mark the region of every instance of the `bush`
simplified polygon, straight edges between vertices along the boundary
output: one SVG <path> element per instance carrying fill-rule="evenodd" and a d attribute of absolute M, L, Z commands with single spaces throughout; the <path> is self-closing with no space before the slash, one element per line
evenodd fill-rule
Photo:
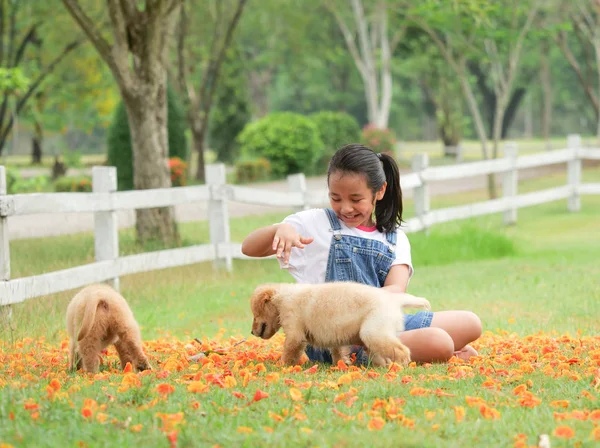
<path fill-rule="evenodd" d="M 134 188 L 133 181 L 133 167 L 131 138 L 127 114 L 124 103 L 122 101 L 117 108 L 108 132 L 108 150 L 107 165 L 117 167 L 118 190 L 130 190 Z M 169 157 L 177 157 L 183 160 L 187 160 L 188 150 L 185 134 L 186 123 L 185 116 L 173 90 L 168 87 L 167 92 Z"/>
<path fill-rule="evenodd" d="M 353 143 L 360 141 L 361 132 L 359 123 L 354 117 L 344 112 L 322 111 L 311 115 L 310 117 L 316 124 L 325 149 L 324 156 L 329 159 L 337 149 L 346 144 Z"/>
<path fill-rule="evenodd" d="M 169 159 L 169 166 L 172 186 L 183 186 L 187 184 L 186 171 L 189 165 L 178 157 L 174 157 Z"/>
<path fill-rule="evenodd" d="M 6 168 L 7 193 L 8 194 L 16 194 L 16 187 L 21 179 L 20 173 L 17 169 L 11 168 Z"/>
<path fill-rule="evenodd" d="M 321 154 L 323 150 L 323 144 L 316 126 L 312 120 L 299 114 L 288 112 L 282 112 L 269 115 L 255 122 L 248 124 L 238 138 L 241 148 L 242 155 L 249 159 L 264 157 L 270 162 L 272 173 L 278 177 L 301 172 L 310 172 L 317 155 Z"/>
<path fill-rule="evenodd" d="M 260 158 L 254 160 L 240 161 L 236 163 L 235 170 L 237 183 L 247 183 L 271 179 L 271 166 L 268 160 L 264 158 Z"/>
<path fill-rule="evenodd" d="M 92 192 L 92 181 L 90 177 L 86 176 L 78 176 L 76 177 L 72 176 L 67 176 L 59 178 L 55 181 L 54 186 L 56 192 Z"/>
<path fill-rule="evenodd" d="M 369 124 L 363 128 L 361 137 L 362 143 L 374 151 L 380 153 L 387 153 L 393 156 L 395 153 L 396 142 L 397 142 L 395 134 L 390 129 L 380 129 L 371 124 Z"/>

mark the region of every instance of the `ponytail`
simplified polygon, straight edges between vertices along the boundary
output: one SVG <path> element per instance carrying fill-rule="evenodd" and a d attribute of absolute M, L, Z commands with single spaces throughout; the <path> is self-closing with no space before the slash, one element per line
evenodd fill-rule
<path fill-rule="evenodd" d="M 379 153 L 378 156 L 382 163 L 387 185 L 385 193 L 381 200 L 376 202 L 375 211 L 376 221 L 378 230 L 384 232 L 390 232 L 395 231 L 402 221 L 403 206 L 402 201 L 402 193 L 400 183 L 400 175 L 398 166 L 394 159 L 389 155 L 385 153 Z"/>
<path fill-rule="evenodd" d="M 332 158 L 329 164 L 327 178 L 328 184 L 330 175 L 336 171 L 355 173 L 364 175 L 368 186 L 374 194 L 387 182 L 385 194 L 375 205 L 375 217 L 377 229 L 381 232 L 393 232 L 401 224 L 403 208 L 399 169 L 393 157 L 384 153 L 376 153 L 370 149 L 360 144 L 348 144 L 339 149 Z"/>

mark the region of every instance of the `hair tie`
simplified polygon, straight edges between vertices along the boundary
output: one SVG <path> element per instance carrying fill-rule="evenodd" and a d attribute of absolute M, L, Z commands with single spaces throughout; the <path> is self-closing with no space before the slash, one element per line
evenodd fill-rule
<path fill-rule="evenodd" d="M 381 153 L 376 153 L 376 156 L 381 160 L 382 160 L 382 156 Z"/>

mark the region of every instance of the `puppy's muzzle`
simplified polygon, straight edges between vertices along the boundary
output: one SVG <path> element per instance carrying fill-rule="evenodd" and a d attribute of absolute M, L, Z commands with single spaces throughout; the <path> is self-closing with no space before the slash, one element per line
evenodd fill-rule
<path fill-rule="evenodd" d="M 267 323 L 263 323 L 261 326 L 261 328 L 260 333 L 256 332 L 253 330 L 250 332 L 255 336 L 260 337 L 262 338 L 266 330 L 267 325 L 265 324 Z"/>

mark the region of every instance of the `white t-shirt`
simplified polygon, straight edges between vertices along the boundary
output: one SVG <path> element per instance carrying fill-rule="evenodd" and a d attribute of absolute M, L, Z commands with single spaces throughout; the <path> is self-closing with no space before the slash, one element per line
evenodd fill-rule
<path fill-rule="evenodd" d="M 279 259 L 280 267 L 287 270 L 295 278 L 298 283 L 320 284 L 325 282 L 325 278 L 328 259 L 333 234 L 327 213 L 324 209 L 311 209 L 294 214 L 285 218 L 283 222 L 292 225 L 302 237 L 313 237 L 315 241 L 306 245 L 304 249 L 292 248 L 288 265 L 283 265 L 283 260 Z M 406 235 L 399 229 L 397 230 L 396 257 L 391 266 L 404 264 L 409 267 L 409 280 L 414 271 L 412 266 L 410 244 Z M 348 235 L 376 240 L 388 244 L 385 233 L 380 232 L 376 229 L 365 229 L 364 227 L 350 228 L 340 221 L 342 235 Z"/>

